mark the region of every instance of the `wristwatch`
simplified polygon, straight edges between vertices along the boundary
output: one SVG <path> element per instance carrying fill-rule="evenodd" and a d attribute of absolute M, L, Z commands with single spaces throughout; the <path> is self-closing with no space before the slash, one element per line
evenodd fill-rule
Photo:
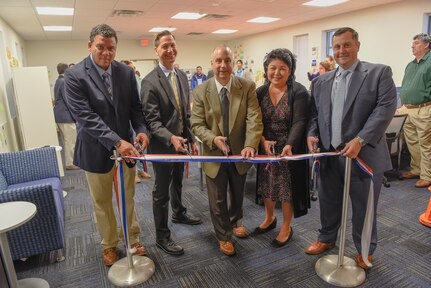
<path fill-rule="evenodd" d="M 121 140 L 120 140 L 116 142 L 114 146 L 117 150 L 121 145 Z"/>
<path fill-rule="evenodd" d="M 360 146 L 363 147 L 367 144 L 364 139 L 360 138 L 362 137 L 357 136 L 356 139 L 358 139 Z"/>

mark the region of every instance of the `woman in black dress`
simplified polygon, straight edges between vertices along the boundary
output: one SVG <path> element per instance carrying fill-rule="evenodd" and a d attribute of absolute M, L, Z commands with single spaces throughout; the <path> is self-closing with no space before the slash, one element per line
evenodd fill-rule
<path fill-rule="evenodd" d="M 264 58 L 264 69 L 268 82 L 257 90 L 257 94 L 262 112 L 264 129 L 261 141 L 260 154 L 287 156 L 305 153 L 305 131 L 309 116 L 309 101 L 310 97 L 305 87 L 299 83 L 294 81 L 295 77 L 296 60 L 292 52 L 287 49 L 274 49 Z M 309 196 L 307 176 L 308 168 L 306 161 L 284 161 L 267 165 L 261 164 L 258 169 L 258 192 L 264 199 L 266 215 L 265 219 L 254 231 L 254 235 L 261 234 L 275 228 L 277 224 L 277 220 L 274 214 L 275 202 L 280 201 L 282 205 L 283 221 L 279 234 L 272 242 L 272 246 L 279 247 L 284 246 L 292 237 L 293 231 L 290 225 L 293 216 L 298 217 L 306 214 L 309 207 Z"/>

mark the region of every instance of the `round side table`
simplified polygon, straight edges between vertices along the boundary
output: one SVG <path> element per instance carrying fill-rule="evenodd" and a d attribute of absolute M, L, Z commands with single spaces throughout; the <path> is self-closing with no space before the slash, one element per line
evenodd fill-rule
<path fill-rule="evenodd" d="M 0 249 L 3 256 L 4 264 L 7 275 L 11 288 L 28 288 L 32 287 L 41 288 L 48 288 L 49 286 L 48 282 L 42 279 L 36 278 L 30 278 L 19 280 L 17 280 L 16 274 L 10 251 L 6 232 L 7 232 L 20 226 L 32 219 L 36 213 L 36 207 L 33 203 L 21 201 L 0 203 Z"/>

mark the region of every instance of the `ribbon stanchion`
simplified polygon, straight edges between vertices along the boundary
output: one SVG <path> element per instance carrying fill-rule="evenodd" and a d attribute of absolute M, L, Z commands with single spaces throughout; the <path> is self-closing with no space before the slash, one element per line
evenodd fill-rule
<path fill-rule="evenodd" d="M 352 159 L 346 157 L 345 174 L 345 179 L 343 195 L 343 201 L 341 225 L 339 253 L 338 255 L 329 255 L 321 257 L 316 263 L 315 268 L 316 272 L 320 278 L 329 283 L 341 287 L 353 287 L 358 286 L 365 281 L 365 271 L 357 265 L 353 259 L 344 256 L 345 241 L 346 235 L 347 217 L 350 186 L 351 170 Z"/>
<path fill-rule="evenodd" d="M 155 271 L 155 264 L 150 258 L 143 256 L 136 256 L 132 255 L 134 252 L 134 248 L 131 248 L 128 237 L 127 219 L 124 182 L 123 167 L 123 159 L 117 157 L 115 150 L 114 152 L 115 163 L 116 167 L 114 171 L 114 183 L 118 208 L 125 245 L 127 256 L 118 261 L 109 269 L 108 278 L 112 284 L 122 287 L 137 285 L 146 281 L 151 278 Z"/>

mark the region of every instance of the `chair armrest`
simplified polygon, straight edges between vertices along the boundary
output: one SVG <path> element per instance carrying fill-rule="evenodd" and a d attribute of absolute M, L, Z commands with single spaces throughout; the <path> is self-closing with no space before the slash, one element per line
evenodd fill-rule
<path fill-rule="evenodd" d="M 55 147 L 43 147 L 45 148 L 40 148 L 29 150 L 0 154 L 0 168 L 4 175 L 8 184 L 11 185 L 19 183 L 28 182 L 53 177 L 60 177 L 60 175 Z"/>

